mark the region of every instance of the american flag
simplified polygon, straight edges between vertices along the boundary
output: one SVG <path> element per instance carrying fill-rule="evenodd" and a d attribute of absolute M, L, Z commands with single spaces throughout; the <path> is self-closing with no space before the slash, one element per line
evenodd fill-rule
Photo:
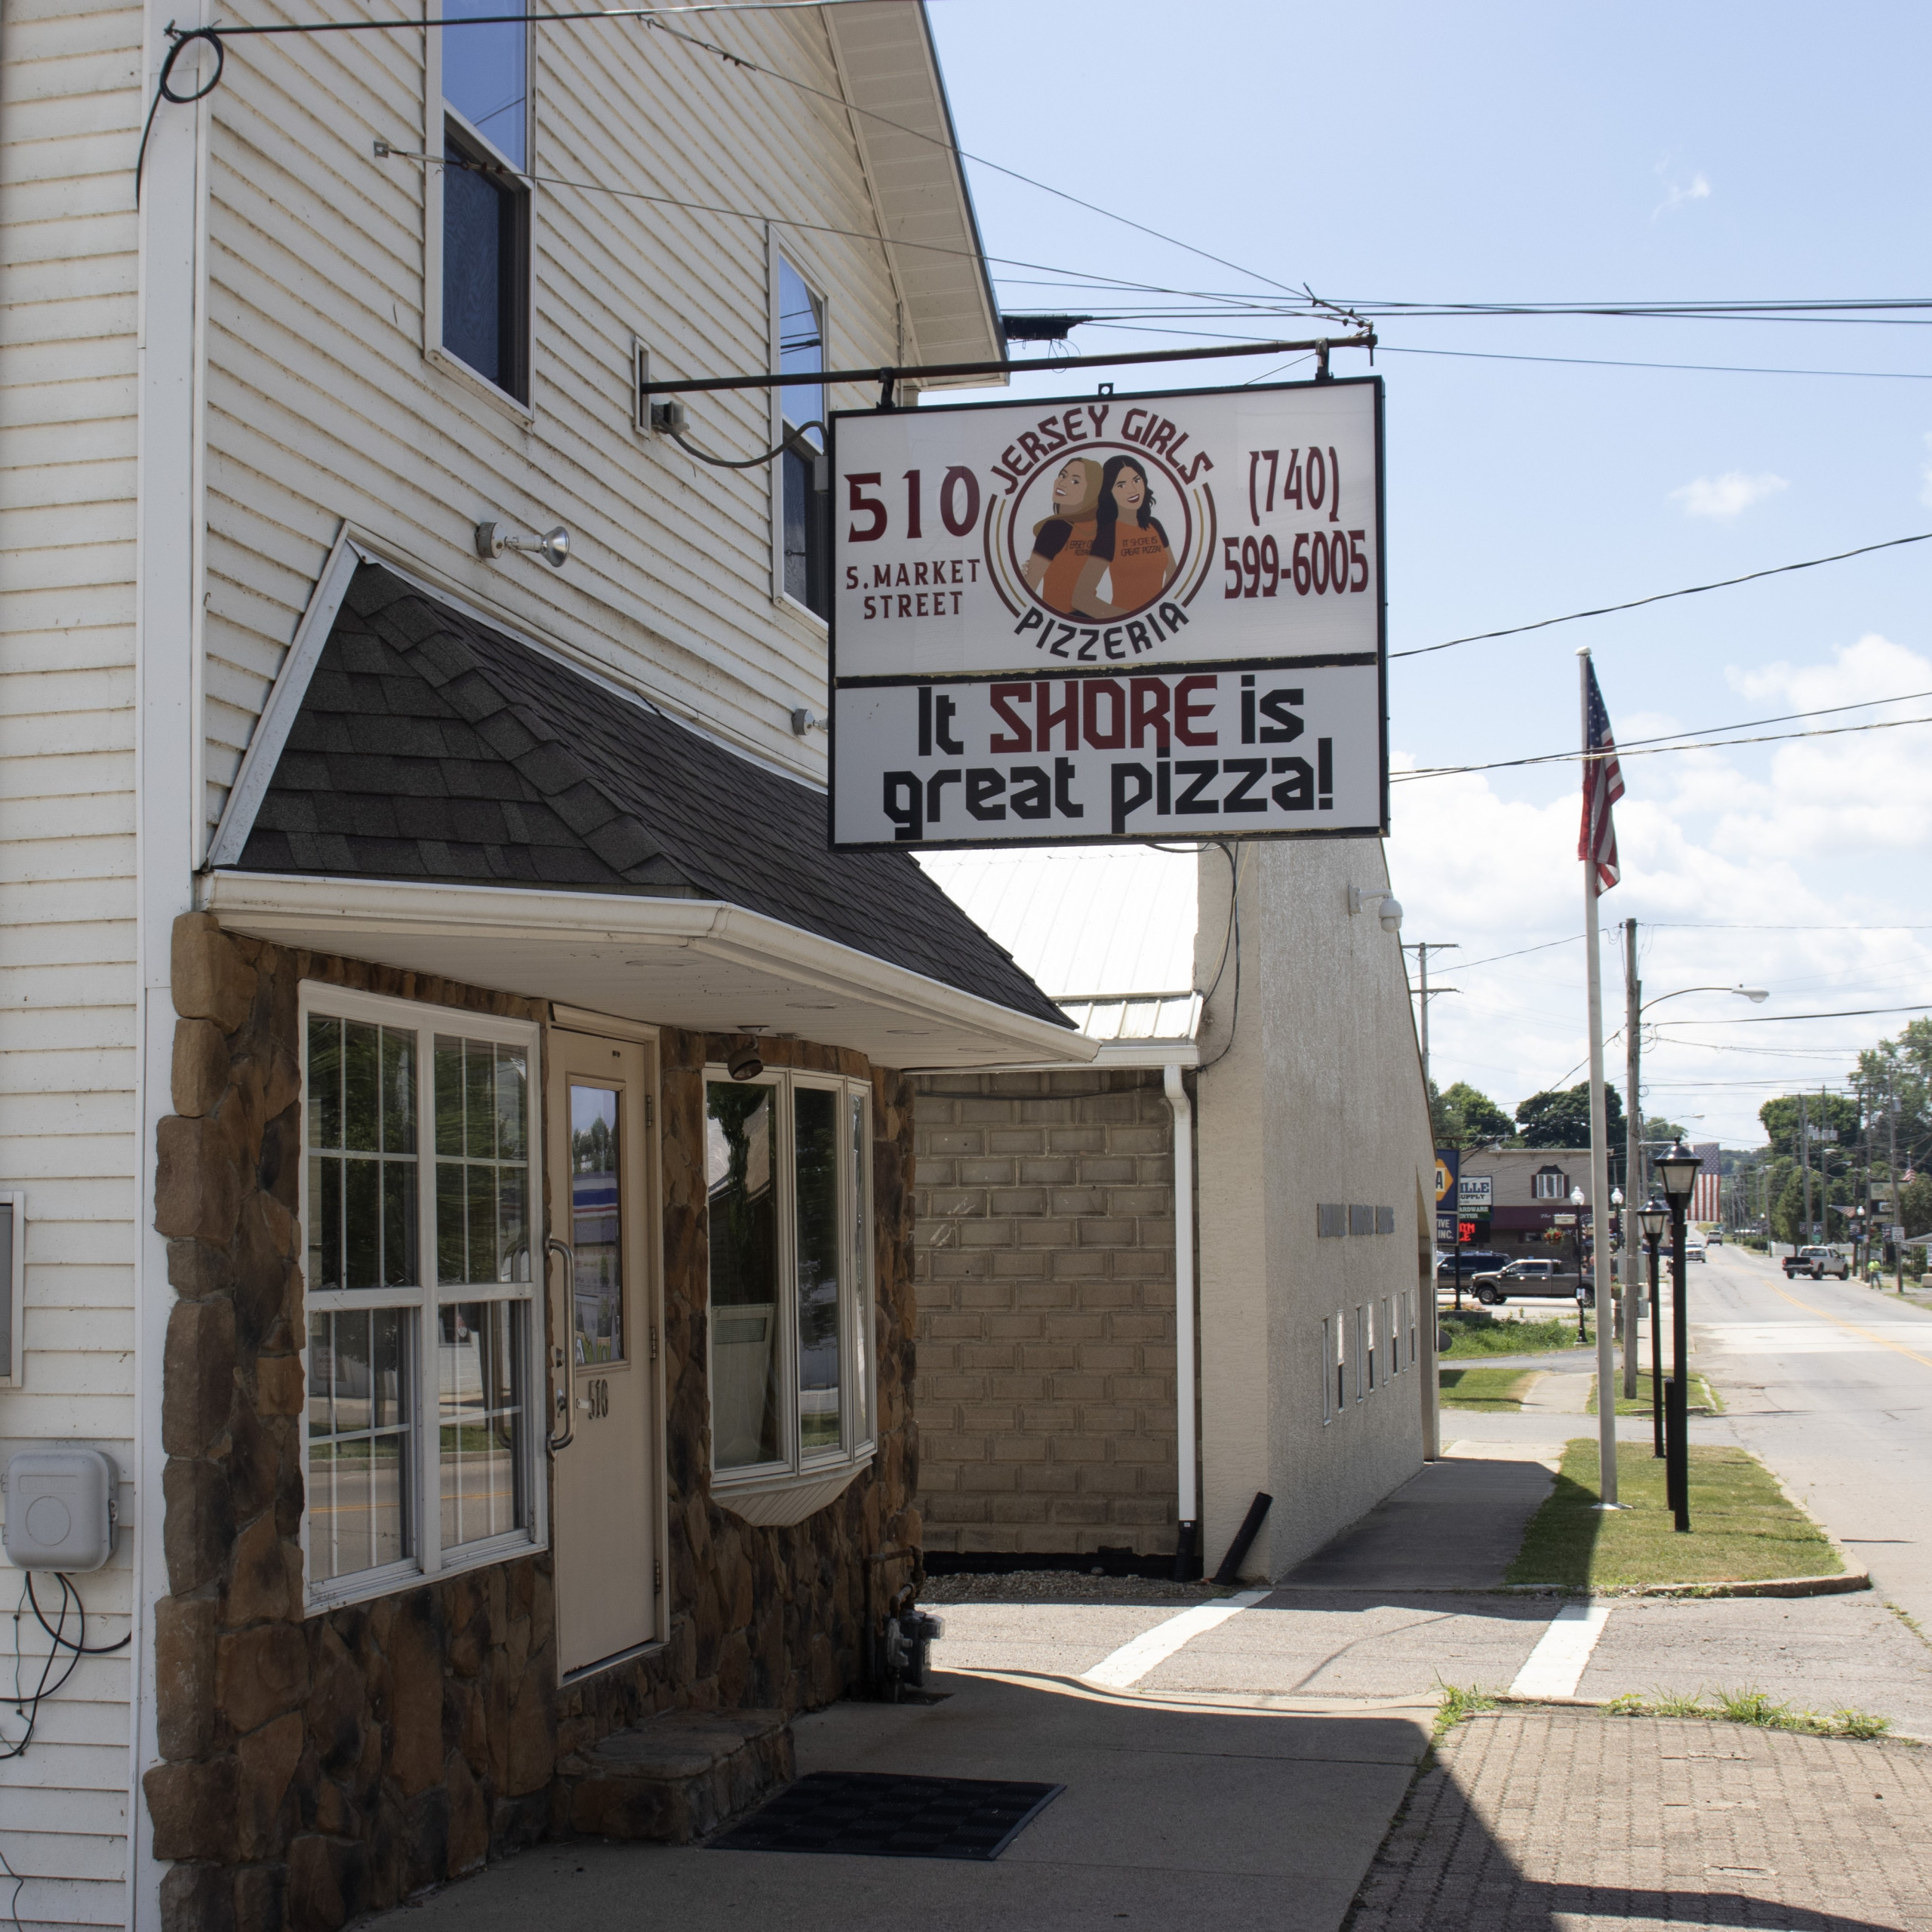
<path fill-rule="evenodd" d="M 1598 891 L 1607 891 L 1617 884 L 1620 875 L 1611 808 L 1623 795 L 1624 788 L 1608 718 L 1592 663 L 1586 661 L 1586 726 L 1579 860 L 1595 864 Z"/>

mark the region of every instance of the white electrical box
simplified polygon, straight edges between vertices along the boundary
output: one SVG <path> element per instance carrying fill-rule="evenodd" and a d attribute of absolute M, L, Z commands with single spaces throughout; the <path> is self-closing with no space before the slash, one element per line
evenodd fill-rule
<path fill-rule="evenodd" d="M 12 1457 L 0 1482 L 5 1492 L 5 1551 L 13 1564 L 24 1570 L 78 1573 L 100 1569 L 112 1555 L 118 1473 L 108 1457 L 96 1449 L 69 1446 L 50 1446 L 20 1451 Z"/>

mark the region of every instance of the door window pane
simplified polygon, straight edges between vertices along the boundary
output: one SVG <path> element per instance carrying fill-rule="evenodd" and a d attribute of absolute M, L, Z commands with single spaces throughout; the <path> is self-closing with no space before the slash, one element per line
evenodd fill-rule
<path fill-rule="evenodd" d="M 572 1244 L 575 1258 L 574 1336 L 578 1364 L 622 1361 L 625 1355 L 619 1154 L 619 1096 L 614 1091 L 574 1083 L 570 1085 Z"/>
<path fill-rule="evenodd" d="M 416 1037 L 412 1031 L 312 1016 L 307 1038 L 309 1229 L 307 1287 L 316 1291 L 410 1287 L 417 1282 Z"/>
<path fill-rule="evenodd" d="M 442 1545 L 448 1550 L 524 1526 L 527 1521 L 522 1433 L 525 1409 L 522 1372 L 525 1303 L 500 1302 L 448 1304 L 438 1311 L 437 1380 L 438 1401 Z"/>
<path fill-rule="evenodd" d="M 841 1443 L 840 1389 L 840 1227 L 838 1095 L 833 1091 L 801 1088 L 794 1091 L 795 1183 L 800 1447 L 804 1454 L 838 1448 Z"/>
<path fill-rule="evenodd" d="M 707 1085 L 707 1177 L 714 1463 L 719 1469 L 746 1467 L 780 1459 L 777 1249 L 773 1087 L 710 1081 Z"/>
<path fill-rule="evenodd" d="M 408 1518 L 408 1402 L 405 1383 L 407 1325 L 414 1318 L 405 1310 L 380 1309 L 312 1315 L 309 1320 L 309 1387 L 308 1570 L 311 1581 L 321 1581 L 401 1561 L 411 1553 L 414 1540 Z"/>

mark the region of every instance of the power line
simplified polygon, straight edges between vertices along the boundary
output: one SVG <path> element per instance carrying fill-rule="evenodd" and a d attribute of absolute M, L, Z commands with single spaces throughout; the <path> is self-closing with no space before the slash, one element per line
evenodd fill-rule
<path fill-rule="evenodd" d="M 1932 931 L 1932 924 L 1789 923 L 1783 924 L 1692 922 L 1652 921 L 1646 923 L 1650 929 L 1718 931 L 1837 931 L 1877 932 Z"/>
<path fill-rule="evenodd" d="M 1694 1026 L 1777 1023 L 1848 1017 L 1861 1017 L 1932 1011 L 1932 1004 L 1915 1004 L 1876 1008 L 1842 1010 L 1829 1012 L 1767 1016 L 1746 1016 L 1736 1018 L 1708 1020 L 1702 1022 L 1663 1022 L 1657 1024 Z"/>
<path fill-rule="evenodd" d="M 1740 585 L 1775 575 L 1807 569 L 1865 555 L 1932 540 L 1932 531 L 1866 546 L 1823 557 L 1769 568 L 1735 577 L 1643 597 L 1616 605 L 1579 611 L 1530 623 L 1454 638 L 1435 645 L 1389 654 L 1392 659 L 1432 654 L 1466 644 L 1519 635 L 1564 623 L 1622 612 L 1661 601 Z"/>
<path fill-rule="evenodd" d="M 1879 721 L 1802 731 L 1764 734 L 1740 737 L 1696 740 L 1688 742 L 1619 747 L 1614 755 L 1620 757 L 1648 755 L 1874 731 L 1932 723 L 1932 716 Z M 1472 765 L 1423 768 L 1389 775 L 1391 783 L 1492 770 L 1566 762 L 1581 758 L 1582 753 L 1570 751 Z M 1613 754 L 1590 754 L 1594 757 Z"/>
<path fill-rule="evenodd" d="M 1691 372 L 1730 373 L 1797 377 L 1817 377 L 1877 380 L 1932 380 L 1932 372 L 1851 371 L 1752 365 L 1724 365 L 1484 352 L 1457 351 L 1438 348 L 1400 347 L 1383 343 L 1384 352 L 1457 358 Z"/>

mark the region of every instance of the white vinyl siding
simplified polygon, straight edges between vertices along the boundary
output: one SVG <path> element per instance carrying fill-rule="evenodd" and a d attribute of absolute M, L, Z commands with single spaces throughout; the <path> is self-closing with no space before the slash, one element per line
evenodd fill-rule
<path fill-rule="evenodd" d="M 208 344 L 207 806 L 212 825 L 316 575 L 344 517 L 476 601 L 761 753 L 817 774 L 823 743 L 792 736 L 792 709 L 825 709 L 823 636 L 814 623 L 771 603 L 770 474 L 712 470 L 631 426 L 631 349 L 635 334 L 662 377 L 762 371 L 770 356 L 765 231 L 761 223 L 565 189 L 537 188 L 532 207 L 536 308 L 529 427 L 423 359 L 424 167 L 372 156 L 377 137 L 413 150 L 421 143 L 426 70 L 420 32 L 251 42 L 213 100 Z M 831 105 L 626 23 L 546 29 L 535 35 L 534 167 L 543 174 L 875 232 L 848 116 Z M 780 228 L 786 251 L 837 308 L 839 359 L 865 368 L 897 355 L 899 318 L 881 249 L 863 240 Z M 814 14 L 713 17 L 706 34 L 827 92 L 838 87 L 823 22 Z M 753 391 L 690 399 L 693 438 L 720 454 L 767 448 L 768 397 Z M 486 565 L 473 553 L 472 525 L 488 517 L 527 530 L 568 526 L 572 556 L 561 574 L 512 555 Z M 834 395 L 835 407 L 871 401 L 871 385 Z"/>
<path fill-rule="evenodd" d="M 23 1386 L 0 1389 L 0 1465 L 27 1442 L 78 1439 L 106 1450 L 126 1476 L 134 1470 L 133 1265 L 135 1245 L 134 634 L 137 231 L 131 169 L 140 117 L 140 11 L 62 0 L 8 0 L 0 69 L 0 275 L 8 305 L 0 349 L 0 1184 L 27 1201 Z M 17 1902 L 22 1923 L 120 1926 L 126 1912 L 130 1666 L 125 1655 L 86 1660 L 41 1711 L 26 1755 L 0 1763 L 0 1853 L 29 1878 Z M 78 1579 L 91 1646 L 125 1634 L 131 1584 L 125 1532 L 109 1567 Z M 21 1580 L 0 1561 L 0 1683 L 14 1684 L 17 1638 L 29 1687 L 45 1652 L 32 1622 L 12 1615 Z M 0 1712 L 0 1739 L 17 1740 L 24 1726 L 9 1703 Z"/>

